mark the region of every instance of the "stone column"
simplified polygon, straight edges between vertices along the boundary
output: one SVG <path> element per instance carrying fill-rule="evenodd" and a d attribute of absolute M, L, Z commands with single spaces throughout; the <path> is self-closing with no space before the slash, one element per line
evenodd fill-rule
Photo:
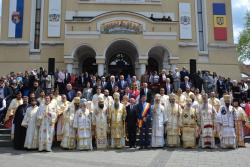
<path fill-rule="evenodd" d="M 142 75 L 145 74 L 146 68 L 146 66 L 148 62 L 148 57 L 145 55 L 141 55 L 139 58 L 139 65 L 138 63 L 139 67 L 137 76 L 138 76 L 140 79 Z"/>
<path fill-rule="evenodd" d="M 146 64 L 140 64 L 140 75 L 141 77 L 144 73 L 145 75 L 146 68 Z"/>
<path fill-rule="evenodd" d="M 69 73 L 73 73 L 74 72 L 73 69 L 74 68 L 73 65 L 74 61 L 73 58 L 69 57 L 71 56 L 66 56 L 65 54 L 64 58 L 64 62 L 66 65 L 66 69 Z"/>
<path fill-rule="evenodd" d="M 73 71 L 73 64 L 71 63 L 67 63 L 66 66 L 67 71 L 70 73 L 74 72 Z"/>
<path fill-rule="evenodd" d="M 98 74 L 99 76 L 103 76 L 104 74 L 104 64 L 98 64 Z"/>
<path fill-rule="evenodd" d="M 105 62 L 105 57 L 101 56 L 103 55 L 99 55 L 97 56 L 96 57 L 96 63 L 98 66 L 98 74 L 99 76 L 103 76 L 105 71 L 104 72 Z"/>

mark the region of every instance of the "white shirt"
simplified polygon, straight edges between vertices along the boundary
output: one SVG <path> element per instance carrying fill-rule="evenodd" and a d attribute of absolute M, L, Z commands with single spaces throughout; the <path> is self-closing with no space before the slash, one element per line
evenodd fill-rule
<path fill-rule="evenodd" d="M 2 108 L 0 108 L 0 111 L 4 110 L 6 107 L 6 101 L 7 100 L 3 99 L 2 104 Z"/>

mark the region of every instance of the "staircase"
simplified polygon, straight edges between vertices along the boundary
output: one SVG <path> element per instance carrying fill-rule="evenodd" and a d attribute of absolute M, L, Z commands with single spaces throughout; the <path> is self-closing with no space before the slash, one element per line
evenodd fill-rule
<path fill-rule="evenodd" d="M 11 134 L 11 130 L 9 129 L 4 129 L 0 128 L 0 147 L 12 147 Z"/>

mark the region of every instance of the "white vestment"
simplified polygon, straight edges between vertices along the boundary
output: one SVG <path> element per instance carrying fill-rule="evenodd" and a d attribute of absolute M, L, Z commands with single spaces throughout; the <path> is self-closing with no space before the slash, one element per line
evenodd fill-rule
<path fill-rule="evenodd" d="M 22 126 L 26 127 L 27 128 L 25 141 L 24 148 L 31 149 L 36 149 L 38 148 L 39 130 L 37 124 L 36 117 L 37 119 L 37 112 L 39 107 L 38 106 L 34 106 L 34 107 L 31 106 L 27 108 L 24 118 L 22 122 Z"/>
<path fill-rule="evenodd" d="M 77 128 L 77 149 L 80 150 L 92 150 L 92 142 L 91 125 L 91 114 L 88 109 L 82 110 L 84 109 L 78 109 L 76 112 L 73 123 L 73 126 L 76 130 Z"/>
<path fill-rule="evenodd" d="M 54 127 L 57 115 L 56 113 L 56 109 L 52 102 L 51 104 L 45 105 L 41 105 L 38 110 L 37 117 L 38 124 L 40 128 L 39 129 L 39 151 L 44 151 L 42 150 L 48 151 L 52 151 L 51 149 L 53 140 L 54 132 Z"/>
<path fill-rule="evenodd" d="M 167 120 L 166 119 L 164 108 L 164 106 L 162 106 L 161 104 L 157 106 L 153 105 L 151 109 L 152 113 L 152 135 L 151 146 L 154 147 L 163 147 L 165 143 L 164 138 L 164 124 Z"/>

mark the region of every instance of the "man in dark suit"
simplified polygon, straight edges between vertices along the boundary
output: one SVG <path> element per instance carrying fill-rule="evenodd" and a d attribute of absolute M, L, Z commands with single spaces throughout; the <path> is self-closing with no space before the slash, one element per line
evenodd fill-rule
<path fill-rule="evenodd" d="M 114 87 L 117 85 L 116 81 L 115 80 L 115 76 L 111 75 L 113 76 L 110 76 L 110 80 L 107 84 L 106 90 L 107 89 L 110 91 L 108 92 L 113 92 Z"/>
<path fill-rule="evenodd" d="M 192 87 L 191 81 L 190 83 L 189 81 L 189 77 L 187 76 L 184 77 L 184 81 L 181 85 L 181 88 L 184 93 L 188 87 L 190 90 Z"/>
<path fill-rule="evenodd" d="M 173 86 L 170 82 L 170 80 L 168 77 L 166 80 L 166 83 L 164 87 L 165 91 L 166 94 L 169 95 L 173 92 Z"/>
<path fill-rule="evenodd" d="M 152 93 L 150 89 L 148 88 L 148 84 L 145 82 L 144 82 L 140 92 L 140 99 L 144 94 L 146 97 L 146 101 L 147 103 L 151 103 L 152 99 Z"/>
<path fill-rule="evenodd" d="M 224 94 L 222 93 L 226 91 L 226 87 L 224 83 L 223 79 L 220 75 L 219 78 L 220 79 L 218 79 L 216 84 L 217 86 L 217 92 L 219 96 L 219 98 L 222 98 L 223 95 Z"/>
<path fill-rule="evenodd" d="M 77 86 L 78 88 L 82 88 L 86 86 L 85 83 L 86 85 L 85 80 L 83 72 L 82 74 L 78 76 L 77 81 Z"/>
<path fill-rule="evenodd" d="M 121 91 L 122 93 L 127 86 L 128 86 L 127 81 L 124 80 L 124 75 L 120 75 L 120 78 L 117 84 L 119 88 Z"/>
<path fill-rule="evenodd" d="M 13 93 L 10 87 L 6 87 L 3 79 L 0 79 L 0 98 L 5 99 L 8 107 L 8 105 L 9 105 L 12 99 Z"/>
<path fill-rule="evenodd" d="M 189 76 L 189 72 L 187 71 L 185 67 L 184 68 L 183 66 L 182 71 L 180 71 L 181 82 L 184 82 L 184 78 L 187 76 Z"/>
<path fill-rule="evenodd" d="M 67 94 L 66 92 L 67 100 L 71 102 L 72 102 L 72 101 L 76 95 L 76 94 L 75 90 L 72 89 L 72 85 L 71 84 L 67 84 L 66 89 L 67 87 Z"/>
<path fill-rule="evenodd" d="M 69 82 L 70 84 L 71 77 L 70 73 L 66 70 L 65 71 L 65 78 L 64 83 L 66 86 Z"/>
<path fill-rule="evenodd" d="M 103 90 L 106 89 L 107 85 L 106 79 L 105 76 L 102 76 L 101 79 L 101 86 Z"/>
<path fill-rule="evenodd" d="M 29 105 L 28 101 L 28 97 L 26 96 L 24 96 L 23 99 L 23 104 L 18 107 L 15 113 L 13 121 L 14 127 L 15 125 L 14 132 L 14 138 L 13 142 L 15 150 L 16 149 L 24 149 L 24 145 L 26 134 L 26 128 L 22 126 L 22 122 L 24 118 L 24 116 Z"/>
<path fill-rule="evenodd" d="M 150 127 L 152 115 L 151 112 L 151 107 L 150 103 L 147 103 L 146 100 L 146 95 L 142 95 L 140 101 L 140 103 L 138 105 L 138 126 L 140 130 L 140 149 L 144 149 L 143 148 L 147 149 L 150 144 L 149 125 Z"/>
<path fill-rule="evenodd" d="M 128 132 L 129 146 L 131 148 L 135 148 L 136 146 L 136 137 L 137 121 L 137 111 L 138 105 L 136 105 L 136 100 L 133 98 L 131 98 L 130 101 L 130 105 L 127 106 L 126 109 L 127 114 L 126 119 L 127 128 Z"/>

